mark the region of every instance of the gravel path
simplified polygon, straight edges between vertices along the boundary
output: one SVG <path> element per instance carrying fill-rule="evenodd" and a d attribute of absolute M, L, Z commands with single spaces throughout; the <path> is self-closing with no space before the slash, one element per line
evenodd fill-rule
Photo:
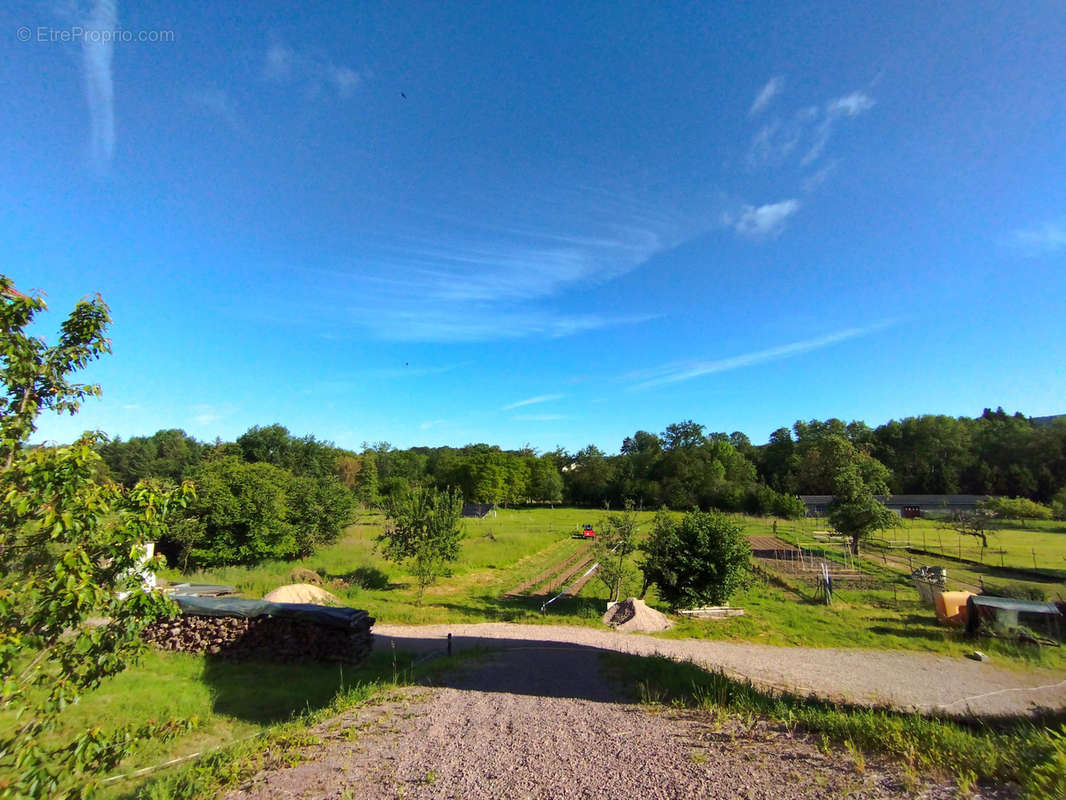
<path fill-rule="evenodd" d="M 672 711 L 651 711 L 616 698 L 600 673 L 598 649 L 529 644 L 498 652 L 459 673 L 447 676 L 447 688 L 412 688 L 399 692 L 385 703 L 353 711 L 318 728 L 319 743 L 304 753 L 307 760 L 297 766 L 262 773 L 228 796 L 232 800 L 282 800 L 286 798 L 366 798 L 460 798 L 464 800 L 584 798 L 650 799 L 732 798 L 794 800 L 849 797 L 857 799 L 919 797 L 939 800 L 957 796 L 954 785 L 918 782 L 893 764 L 856 762 L 845 750 L 824 750 L 778 726 Z M 1008 798 L 1014 795 L 1004 789 L 984 789 L 971 797 Z"/>
<path fill-rule="evenodd" d="M 476 646 L 505 649 L 556 644 L 644 655 L 659 654 L 679 659 L 685 659 L 744 678 L 764 687 L 785 688 L 834 700 L 894 706 L 901 709 L 964 715 L 1026 714 L 1040 708 L 1066 709 L 1066 675 L 1048 670 L 1026 671 L 1009 670 L 964 658 L 900 651 L 782 647 L 700 640 L 674 640 L 572 626 L 546 626 L 505 623 L 419 626 L 376 625 L 374 631 L 377 647 L 428 652 L 444 648 L 448 632 L 453 634 L 453 647 L 459 650 Z"/>

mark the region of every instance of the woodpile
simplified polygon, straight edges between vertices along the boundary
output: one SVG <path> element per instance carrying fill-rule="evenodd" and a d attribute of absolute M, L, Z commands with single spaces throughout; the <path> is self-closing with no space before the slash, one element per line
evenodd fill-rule
<path fill-rule="evenodd" d="M 310 620 L 263 616 L 248 618 L 240 616 L 206 616 L 184 613 L 174 619 L 157 622 L 144 629 L 144 641 L 166 650 L 201 653 L 233 659 L 257 658 L 285 662 L 317 660 L 356 663 L 361 661 L 371 652 L 373 637 L 371 631 L 374 620 L 365 612 L 357 612 L 345 627 L 318 623 Z"/>

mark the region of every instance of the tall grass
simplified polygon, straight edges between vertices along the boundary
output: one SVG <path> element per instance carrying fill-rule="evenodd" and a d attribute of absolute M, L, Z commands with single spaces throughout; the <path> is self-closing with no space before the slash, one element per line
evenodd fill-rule
<path fill-rule="evenodd" d="M 156 739 L 139 741 L 128 758 L 110 775 L 101 775 L 104 796 L 128 795 L 155 775 L 154 766 L 197 754 L 210 754 L 203 763 L 220 764 L 230 757 L 216 753 L 238 744 L 235 753 L 252 752 L 260 739 L 273 737 L 275 731 L 298 730 L 309 721 L 361 703 L 405 678 L 412 662 L 411 655 L 376 653 L 359 666 L 322 663 L 281 664 L 258 661 L 237 662 L 200 655 L 149 650 L 139 662 L 82 697 L 79 703 L 66 709 L 53 736 L 58 743 L 72 732 L 100 725 L 106 729 L 142 724 L 149 720 L 180 720 L 189 723 L 182 733 L 165 741 Z M 12 718 L 0 718 L 0 727 L 14 723 Z M 149 769 L 149 774 L 134 774 Z"/>
<path fill-rule="evenodd" d="M 867 754 L 884 754 L 921 771 L 943 774 L 965 782 L 969 776 L 983 782 L 1019 784 L 1032 800 L 1061 800 L 1066 794 L 1066 716 L 1060 714 L 1043 722 L 1015 719 L 973 724 L 882 709 L 844 706 L 788 694 L 772 694 L 718 672 L 709 672 L 689 662 L 676 662 L 664 657 L 641 658 L 605 653 L 608 671 L 614 678 L 635 689 L 640 701 L 743 715 L 758 714 Z"/>

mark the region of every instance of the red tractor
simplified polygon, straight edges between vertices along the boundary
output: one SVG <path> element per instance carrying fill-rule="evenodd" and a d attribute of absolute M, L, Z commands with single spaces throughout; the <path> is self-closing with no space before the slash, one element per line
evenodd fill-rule
<path fill-rule="evenodd" d="M 591 524 L 584 524 L 582 531 L 572 533 L 572 538 L 578 539 L 589 540 L 595 539 L 595 532 Z"/>

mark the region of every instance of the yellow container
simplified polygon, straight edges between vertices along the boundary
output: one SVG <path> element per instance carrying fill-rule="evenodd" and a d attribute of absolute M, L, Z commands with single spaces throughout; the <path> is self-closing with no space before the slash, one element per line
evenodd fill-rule
<path fill-rule="evenodd" d="M 934 596 L 937 620 L 943 624 L 959 627 L 965 626 L 967 619 L 967 600 L 974 593 L 966 591 L 955 591 L 953 592 L 937 592 Z"/>

